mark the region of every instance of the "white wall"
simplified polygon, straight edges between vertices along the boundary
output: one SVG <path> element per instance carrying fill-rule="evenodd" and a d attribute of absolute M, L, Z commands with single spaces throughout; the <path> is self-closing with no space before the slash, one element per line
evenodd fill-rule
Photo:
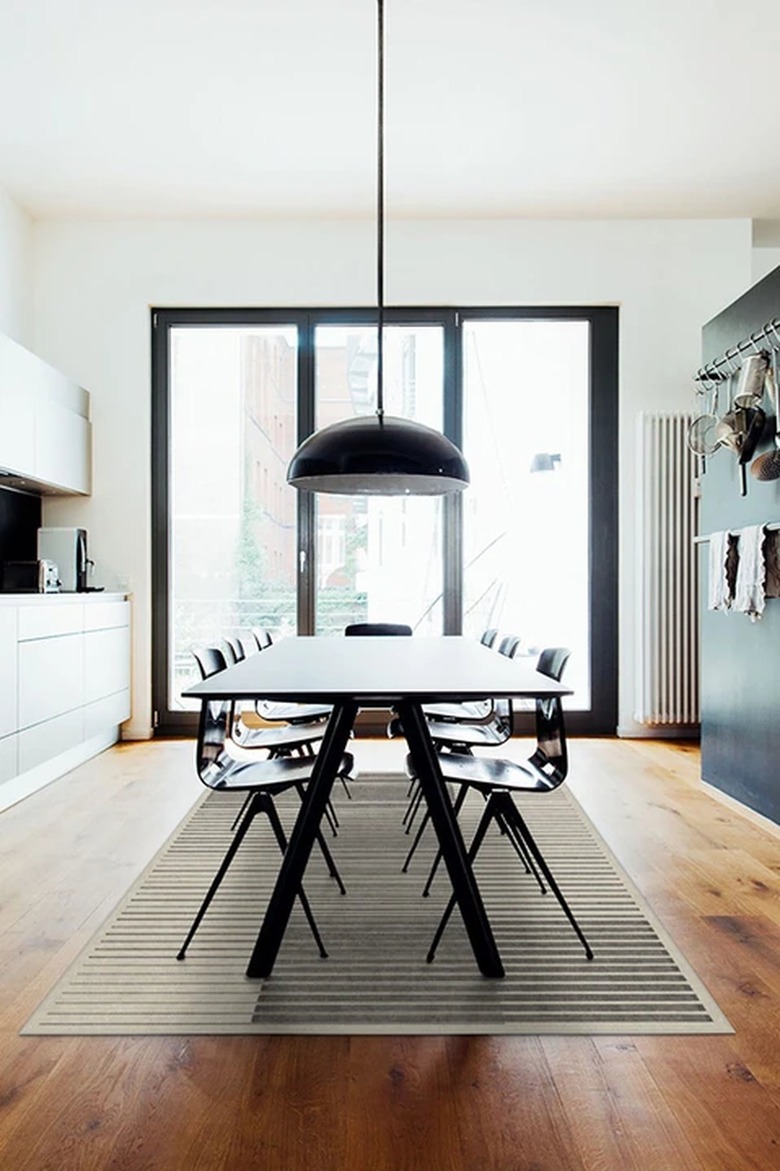
<path fill-rule="evenodd" d="M 0 332 L 23 345 L 30 346 L 32 333 L 31 312 L 31 300 L 32 224 L 27 216 L 4 190 L 0 187 Z"/>
<path fill-rule="evenodd" d="M 135 595 L 133 716 L 128 735 L 150 734 L 150 306 L 268 306 L 372 304 L 375 296 L 374 231 L 371 222 L 172 222 L 56 222 L 36 224 L 34 243 L 34 349 L 91 391 L 95 454 L 93 498 L 47 502 L 45 523 L 77 523 L 89 528 L 92 552 L 106 587 L 129 584 Z M 403 221 L 389 226 L 386 244 L 388 304 L 617 304 L 621 307 L 620 540 L 620 727 L 625 734 L 633 731 L 635 587 L 634 423 L 639 409 L 688 409 L 693 403 L 691 378 L 700 363 L 700 326 L 751 285 L 751 221 Z"/>

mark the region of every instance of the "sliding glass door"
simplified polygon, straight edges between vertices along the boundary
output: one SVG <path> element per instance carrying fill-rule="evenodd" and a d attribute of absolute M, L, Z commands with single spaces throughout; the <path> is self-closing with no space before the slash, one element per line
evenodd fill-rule
<path fill-rule="evenodd" d="M 471 468 L 472 486 L 458 498 L 341 497 L 297 493 L 286 484 L 286 467 L 297 444 L 317 427 L 376 409 L 376 331 L 370 311 L 163 310 L 153 311 L 153 705 L 159 730 L 191 731 L 196 713 L 180 692 L 196 678 L 192 650 L 264 626 L 277 639 L 293 633 L 335 635 L 350 621 L 407 621 L 420 636 L 463 632 L 476 637 L 490 625 L 521 638 L 521 653 L 533 660 L 543 645 L 567 645 L 572 652 L 567 678 L 574 689 L 568 722 L 574 731 L 613 732 L 616 704 L 617 496 L 617 311 L 611 309 L 389 310 L 385 336 L 385 410 L 441 429 L 463 447 Z"/>
<path fill-rule="evenodd" d="M 442 553 L 442 502 L 440 498 L 333 496 L 319 495 L 314 498 L 316 517 L 314 554 L 316 567 L 315 626 L 316 634 L 339 634 L 349 622 L 389 620 L 408 623 L 419 634 L 442 634 L 443 594 Z M 317 429 L 337 420 L 374 412 L 376 399 L 376 329 L 325 325 L 316 327 L 314 337 L 316 379 L 315 396 Z M 441 430 L 443 426 L 443 332 L 440 326 L 398 326 L 386 329 L 384 357 L 384 401 L 387 414 L 413 419 Z"/>

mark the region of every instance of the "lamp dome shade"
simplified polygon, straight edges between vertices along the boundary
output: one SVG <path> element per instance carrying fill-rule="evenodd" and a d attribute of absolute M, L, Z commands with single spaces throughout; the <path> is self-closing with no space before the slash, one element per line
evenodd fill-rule
<path fill-rule="evenodd" d="M 438 495 L 463 490 L 469 483 L 468 466 L 459 449 L 441 433 L 417 422 L 392 416 L 372 415 L 337 422 L 315 432 L 302 443 L 291 460 L 287 472 L 287 482 L 298 489 L 343 495 Z"/>

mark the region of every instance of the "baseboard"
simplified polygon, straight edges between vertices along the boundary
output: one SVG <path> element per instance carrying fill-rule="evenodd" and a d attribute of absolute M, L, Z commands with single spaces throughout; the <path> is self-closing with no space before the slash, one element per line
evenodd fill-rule
<path fill-rule="evenodd" d="M 698 740 L 700 736 L 700 727 L 648 726 L 632 724 L 618 726 L 616 733 L 619 738 L 632 739 L 664 739 L 679 740 L 683 739 Z"/>
<path fill-rule="evenodd" d="M 759 828 L 763 829 L 776 837 L 780 838 L 780 826 L 769 818 L 749 807 L 710 783 L 702 780 L 701 784 L 709 796 L 713 797 L 725 806 L 744 817 Z"/>
<path fill-rule="evenodd" d="M 34 768 L 16 776 L 0 785 L 0 812 L 17 803 L 58 779 L 68 772 L 116 743 L 119 738 L 119 730 L 115 726 L 83 742 Z"/>

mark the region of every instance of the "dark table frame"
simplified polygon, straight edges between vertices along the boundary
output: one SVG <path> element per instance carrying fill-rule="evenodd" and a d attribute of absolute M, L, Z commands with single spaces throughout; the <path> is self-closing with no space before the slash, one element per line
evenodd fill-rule
<path fill-rule="evenodd" d="M 492 696 L 531 697 L 571 694 L 571 690 L 538 673 L 526 663 L 510 660 L 470 639 L 454 636 L 441 638 L 362 638 L 341 641 L 333 638 L 299 638 L 284 640 L 183 692 L 185 696 L 198 699 L 291 700 L 332 703 L 332 712 L 246 972 L 249 977 L 267 977 L 271 974 L 322 817 L 358 712 L 361 707 L 394 707 L 399 716 L 463 920 L 480 971 L 487 977 L 503 977 L 504 970 L 421 706 L 426 703 L 459 702 Z"/>

